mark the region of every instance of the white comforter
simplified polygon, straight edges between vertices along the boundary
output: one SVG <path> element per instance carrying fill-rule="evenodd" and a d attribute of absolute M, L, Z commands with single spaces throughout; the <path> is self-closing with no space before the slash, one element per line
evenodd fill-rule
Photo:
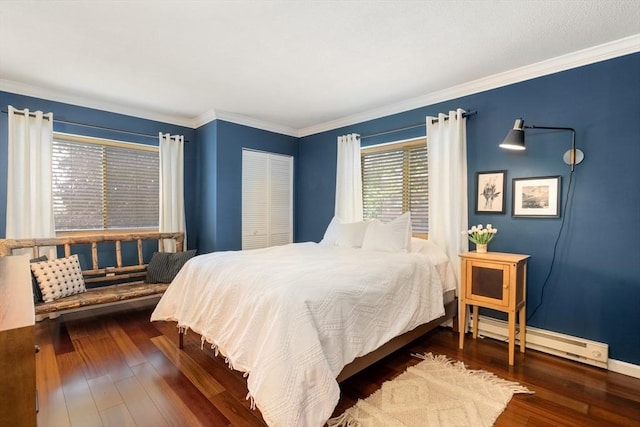
<path fill-rule="evenodd" d="M 161 299 L 151 317 L 151 321 L 166 320 L 177 321 L 178 325 L 195 331 L 227 357 L 232 368 L 248 373 L 248 390 L 269 426 L 322 426 L 331 415 L 339 399 L 339 387 L 335 379 L 345 365 L 357 357 L 370 352 L 392 338 L 444 314 L 443 291 L 448 290 L 428 256 L 415 253 L 388 253 L 336 247 L 312 243 L 301 243 L 250 251 L 218 252 L 195 257 L 184 266 Z"/>

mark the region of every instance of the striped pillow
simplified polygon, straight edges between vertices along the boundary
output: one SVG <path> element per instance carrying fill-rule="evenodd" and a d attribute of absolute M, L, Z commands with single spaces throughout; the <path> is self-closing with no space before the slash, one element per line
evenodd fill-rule
<path fill-rule="evenodd" d="M 167 252 L 155 252 L 150 261 L 147 268 L 147 275 L 145 281 L 147 283 L 171 283 L 174 278 L 186 262 L 195 255 L 196 250 L 191 250 L 187 251 L 171 253 Z"/>

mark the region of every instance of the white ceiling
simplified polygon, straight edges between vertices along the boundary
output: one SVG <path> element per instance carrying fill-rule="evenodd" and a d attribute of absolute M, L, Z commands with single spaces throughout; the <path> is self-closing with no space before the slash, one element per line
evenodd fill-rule
<path fill-rule="evenodd" d="M 543 62 L 612 42 L 623 44 L 623 52 L 640 51 L 640 0 L 607 0 L 330 1 L 0 1 L 0 89 L 195 127 L 217 117 L 247 123 L 293 135 L 303 135 L 397 110 L 419 106 L 415 100 L 446 99 L 459 94 L 461 88 L 469 89 L 473 82 L 494 80 L 494 86 L 508 83 L 509 72 Z"/>

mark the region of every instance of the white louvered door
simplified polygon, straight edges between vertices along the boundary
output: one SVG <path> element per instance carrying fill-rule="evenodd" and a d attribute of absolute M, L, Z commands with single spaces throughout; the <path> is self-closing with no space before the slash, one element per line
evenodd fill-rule
<path fill-rule="evenodd" d="M 242 249 L 253 249 L 292 243 L 293 237 L 293 157 L 248 150 L 243 150 L 242 183 Z"/>

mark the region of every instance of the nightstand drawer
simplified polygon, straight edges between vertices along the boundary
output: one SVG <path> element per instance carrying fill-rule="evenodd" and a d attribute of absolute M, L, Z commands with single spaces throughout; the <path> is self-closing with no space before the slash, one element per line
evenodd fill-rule
<path fill-rule="evenodd" d="M 466 273 L 470 284 L 466 288 L 466 298 L 474 300 L 478 302 L 485 302 L 494 305 L 508 306 L 509 302 L 509 265 L 497 264 L 477 261 L 473 263 L 466 263 L 467 272 Z"/>

